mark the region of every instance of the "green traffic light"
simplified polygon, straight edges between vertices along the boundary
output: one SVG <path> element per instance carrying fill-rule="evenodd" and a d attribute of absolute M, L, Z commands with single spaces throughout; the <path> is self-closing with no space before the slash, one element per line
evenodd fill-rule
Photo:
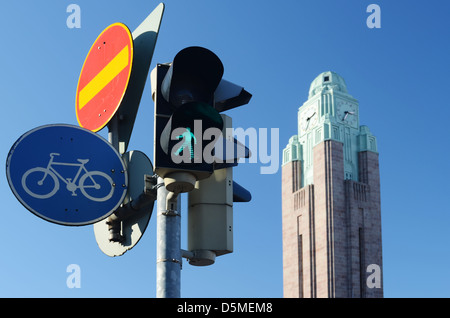
<path fill-rule="evenodd" d="M 189 150 L 191 159 L 194 159 L 194 148 L 192 144 L 192 140 L 196 145 L 197 141 L 195 135 L 190 131 L 192 130 L 188 127 L 187 127 L 185 132 L 177 137 L 177 139 L 184 139 L 184 141 L 182 145 L 173 153 L 178 156 L 179 156 L 182 151 L 183 153 L 186 148 Z"/>

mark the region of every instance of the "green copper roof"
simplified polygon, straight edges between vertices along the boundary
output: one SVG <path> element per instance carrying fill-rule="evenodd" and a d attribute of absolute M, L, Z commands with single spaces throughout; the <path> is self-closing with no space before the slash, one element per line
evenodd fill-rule
<path fill-rule="evenodd" d="M 360 126 L 359 115 L 359 102 L 349 94 L 344 79 L 335 72 L 328 71 L 320 74 L 314 79 L 310 86 L 308 100 L 303 103 L 298 112 L 298 134 L 290 138 L 289 142 L 283 151 L 283 165 L 293 161 L 301 161 L 302 174 L 301 186 L 313 183 L 314 177 L 314 147 L 325 140 L 334 140 L 343 144 L 344 177 L 358 182 L 359 172 L 359 153 L 363 151 L 369 151 L 377 153 L 377 138 L 372 134 L 367 126 Z"/>
<path fill-rule="evenodd" d="M 288 144 L 283 151 L 283 158 L 282 165 L 283 165 L 291 161 L 296 161 L 301 160 L 302 155 L 301 151 L 302 151 L 301 145 L 299 142 L 298 137 L 299 136 L 295 135 L 289 139 L 289 143 Z"/>
<path fill-rule="evenodd" d="M 372 135 L 370 131 L 368 126 L 363 125 L 361 126 L 360 127 L 360 133 L 358 137 L 359 139 L 359 151 L 369 151 L 377 153 L 378 152 L 377 147 L 377 142 L 376 137 Z"/>
<path fill-rule="evenodd" d="M 316 94 L 320 92 L 325 88 L 333 88 L 334 91 L 339 91 L 348 94 L 346 83 L 342 77 L 336 73 L 331 71 L 327 71 L 322 73 L 316 77 L 310 86 L 308 99 L 312 97 Z"/>

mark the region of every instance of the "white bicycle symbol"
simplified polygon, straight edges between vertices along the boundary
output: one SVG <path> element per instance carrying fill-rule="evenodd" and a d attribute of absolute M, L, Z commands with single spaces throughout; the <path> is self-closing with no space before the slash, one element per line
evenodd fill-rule
<path fill-rule="evenodd" d="M 72 193 L 72 196 L 77 196 L 75 191 L 80 188 L 81 193 L 87 198 L 93 201 L 100 202 L 106 201 L 112 197 L 114 190 L 114 183 L 111 177 L 105 173 L 100 171 L 88 171 L 85 167 L 85 165 L 90 159 L 77 159 L 78 163 L 72 163 L 54 162 L 54 157 L 61 155 L 57 153 L 50 153 L 50 159 L 46 168 L 40 167 L 31 168 L 25 172 L 22 178 L 22 186 L 27 193 L 33 197 L 40 199 L 46 199 L 51 197 L 59 190 L 60 186 L 59 178 L 66 184 L 66 189 Z M 74 178 L 68 178 L 64 179 L 54 168 L 55 165 L 64 166 L 68 166 L 79 167 L 79 168 Z M 105 185 L 105 178 L 108 186 L 108 193 L 104 196 L 105 191 L 89 191 L 95 193 L 88 193 L 85 189 L 90 189 L 101 190 L 101 184 Z M 28 186 L 28 184 L 33 185 L 32 189 L 38 186 L 47 193 L 40 194 L 33 192 Z M 43 186 L 48 175 L 53 181 L 53 187 L 48 182 L 44 188 Z M 100 198 L 95 194 L 104 195 Z M 80 175 L 83 171 L 84 173 L 80 178 Z M 79 177 L 78 186 L 76 183 Z M 50 191 L 46 191 L 45 189 L 50 189 Z M 85 183 L 88 179 L 90 182 Z M 96 178 L 98 182 L 95 181 Z"/>

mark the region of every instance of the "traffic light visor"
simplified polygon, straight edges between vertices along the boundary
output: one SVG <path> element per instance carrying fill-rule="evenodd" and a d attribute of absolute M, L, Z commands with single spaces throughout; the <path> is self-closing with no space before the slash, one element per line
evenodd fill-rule
<path fill-rule="evenodd" d="M 161 92 L 165 100 L 169 102 L 171 106 L 176 108 L 183 104 L 193 101 L 203 102 L 211 104 L 214 97 L 214 93 L 222 78 L 224 70 L 223 65 L 219 58 L 210 50 L 200 47 L 189 47 L 180 51 L 175 57 L 162 83 Z"/>

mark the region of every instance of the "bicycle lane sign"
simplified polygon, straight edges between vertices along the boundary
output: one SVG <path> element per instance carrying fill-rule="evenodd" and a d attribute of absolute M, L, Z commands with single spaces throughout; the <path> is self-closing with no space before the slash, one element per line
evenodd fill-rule
<path fill-rule="evenodd" d="M 107 217 L 117 209 L 122 202 L 127 192 L 128 180 L 125 166 L 119 153 L 102 137 L 86 129 L 71 125 L 62 124 L 58 125 L 48 125 L 35 128 L 26 133 L 17 140 L 9 152 L 6 164 L 6 173 L 9 185 L 16 198 L 29 210 L 38 216 L 48 221 L 63 225 L 79 226 L 95 223 Z"/>

